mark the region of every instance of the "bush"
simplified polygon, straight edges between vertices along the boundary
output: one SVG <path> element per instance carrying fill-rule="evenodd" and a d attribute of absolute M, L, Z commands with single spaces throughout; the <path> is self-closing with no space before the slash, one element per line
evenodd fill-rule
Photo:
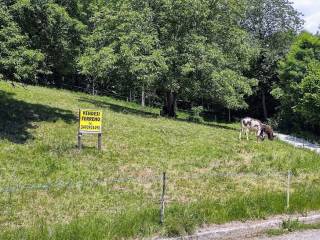
<path fill-rule="evenodd" d="M 277 116 L 276 116 L 272 118 L 268 118 L 267 120 L 267 124 L 269 125 L 274 129 L 279 129 L 280 122 L 280 118 L 278 114 Z"/>
<path fill-rule="evenodd" d="M 191 110 L 190 117 L 189 115 L 188 120 L 194 122 L 198 123 L 202 123 L 204 120 L 203 121 L 203 117 L 200 116 L 200 114 L 203 110 L 203 107 L 201 106 L 197 106 L 199 107 L 193 107 Z"/>

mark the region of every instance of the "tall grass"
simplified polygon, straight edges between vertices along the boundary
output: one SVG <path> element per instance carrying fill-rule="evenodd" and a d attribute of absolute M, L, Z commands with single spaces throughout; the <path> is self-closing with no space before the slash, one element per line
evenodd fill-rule
<path fill-rule="evenodd" d="M 0 233 L 0 239 L 75 239 L 128 239 L 134 236 L 140 238 L 161 232 L 167 236 L 179 236 L 193 233 L 196 227 L 203 224 L 212 223 L 223 223 L 235 220 L 252 219 L 265 218 L 267 216 L 284 212 L 285 200 L 285 195 L 280 192 L 265 192 L 261 191 L 254 194 L 245 195 L 235 194 L 232 198 L 225 201 L 214 201 L 209 199 L 186 205 L 186 204 L 171 203 L 166 210 L 166 216 L 164 226 L 160 225 L 159 220 L 159 209 L 151 206 L 138 211 L 129 210 L 118 214 L 111 218 L 106 215 L 91 215 L 76 219 L 67 224 L 48 225 L 44 219 L 40 219 L 31 228 L 17 228 L 17 229 Z M 305 188 L 297 189 L 293 196 L 289 212 L 305 211 L 320 207 L 320 203 L 318 200 L 320 196 L 320 187 L 306 190 Z"/>

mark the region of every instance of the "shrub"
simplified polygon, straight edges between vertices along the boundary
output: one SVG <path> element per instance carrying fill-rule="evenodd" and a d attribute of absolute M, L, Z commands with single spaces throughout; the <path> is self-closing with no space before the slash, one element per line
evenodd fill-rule
<path fill-rule="evenodd" d="M 204 121 L 202 117 L 201 118 L 200 114 L 203 110 L 203 107 L 201 106 L 197 106 L 199 107 L 193 107 L 191 110 L 190 117 L 189 115 L 188 120 L 194 122 L 198 123 L 202 123 Z"/>

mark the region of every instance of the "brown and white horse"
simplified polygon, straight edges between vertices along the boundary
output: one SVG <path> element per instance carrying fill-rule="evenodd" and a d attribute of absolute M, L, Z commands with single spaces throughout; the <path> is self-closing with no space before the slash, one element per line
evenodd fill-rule
<path fill-rule="evenodd" d="M 244 132 L 248 141 L 249 139 L 249 133 L 252 132 L 252 131 L 256 133 L 257 141 L 260 140 L 258 139 L 264 140 L 263 130 L 263 126 L 261 121 L 248 117 L 241 119 L 241 128 L 239 136 L 240 141 L 242 139 L 242 135 Z"/>
<path fill-rule="evenodd" d="M 259 120 L 248 117 L 241 119 L 241 128 L 239 136 L 240 141 L 242 137 L 243 132 L 244 134 L 245 132 L 247 140 L 249 140 L 249 133 L 252 131 L 256 133 L 257 141 L 259 141 L 259 139 L 264 140 L 265 136 L 265 134 L 267 135 L 269 140 L 273 140 L 274 138 L 274 134 L 272 128 L 268 125 L 264 124 Z"/>

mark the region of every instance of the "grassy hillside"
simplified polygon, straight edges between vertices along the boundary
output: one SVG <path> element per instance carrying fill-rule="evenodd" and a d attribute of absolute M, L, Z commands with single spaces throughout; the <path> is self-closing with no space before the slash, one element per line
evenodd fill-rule
<path fill-rule="evenodd" d="M 256 143 L 253 136 L 249 142 L 238 140 L 238 124 L 226 124 L 214 123 L 196 124 L 185 121 L 186 115 L 180 114 L 177 120 L 164 119 L 158 116 L 159 109 L 143 108 L 135 104 L 119 101 L 106 97 L 100 97 L 60 90 L 29 86 L 25 89 L 21 87 L 13 87 L 7 83 L 0 82 L 0 188 L 2 192 L 0 199 L 0 239 L 116 239 L 147 236 L 155 234 L 175 235 L 192 232 L 197 225 L 212 223 L 220 223 L 237 219 L 261 218 L 273 214 L 285 212 L 285 173 L 289 168 L 294 172 L 290 212 L 320 209 L 319 164 L 320 156 L 306 150 L 296 149 L 279 141 Z M 80 152 L 76 149 L 77 115 L 79 108 L 100 108 L 104 111 L 103 140 L 103 152 L 96 151 L 96 136 L 84 136 L 84 149 Z M 166 217 L 163 227 L 159 223 L 159 202 L 161 187 L 160 175 L 165 170 L 168 175 L 168 184 Z"/>

